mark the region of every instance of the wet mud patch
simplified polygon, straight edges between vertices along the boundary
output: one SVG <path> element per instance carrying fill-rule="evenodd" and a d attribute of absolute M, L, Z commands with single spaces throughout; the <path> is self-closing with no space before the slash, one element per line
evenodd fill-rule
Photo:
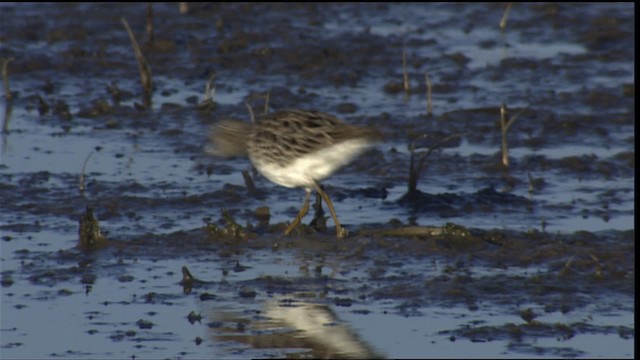
<path fill-rule="evenodd" d="M 112 308 L 140 306 L 140 319 L 112 324 L 107 336 L 112 341 L 164 343 L 179 341 L 178 333 L 156 332 L 154 318 L 166 316 L 166 308 L 187 303 L 194 313 L 180 318 L 191 324 L 206 323 L 216 341 L 246 343 L 252 347 L 268 333 L 279 333 L 270 307 L 329 312 L 333 323 L 345 325 L 335 311 L 367 316 L 374 313 L 405 317 L 428 317 L 429 309 L 465 308 L 471 315 L 494 311 L 493 321 L 461 318 L 457 327 L 437 332 L 434 336 L 442 341 L 461 341 L 466 338 L 473 343 L 504 342 L 526 354 L 532 349 L 554 357 L 558 349 L 533 345 L 546 338 L 562 343 L 583 335 L 617 336 L 626 339 L 633 336 L 633 328 L 626 325 L 611 325 L 600 318 L 632 311 L 632 304 L 619 301 L 634 296 L 634 232 L 580 233 L 568 235 L 533 233 L 528 235 L 499 231 L 470 230 L 451 224 L 439 232 L 432 228 L 430 234 L 413 229 L 410 236 L 375 235 L 389 230 L 370 229 L 366 235 L 354 235 L 341 242 L 322 234 L 298 237 L 275 234 L 217 237 L 213 238 L 206 228 L 160 235 L 150 234 L 120 239 L 111 237 L 107 246 L 92 250 L 68 249 L 53 253 L 45 251 L 16 251 L 14 255 L 23 265 L 19 273 L 2 271 L 4 291 L 12 292 L 14 276 L 25 277 L 39 291 L 23 295 L 15 308 L 19 310 L 24 302 L 59 301 L 66 297 L 90 296 L 101 289 L 105 282 L 117 284 L 130 295 L 105 296 L 98 302 L 103 308 L 101 317 L 113 317 Z M 356 343 L 366 347 L 367 354 L 377 354 L 376 346 L 360 340 Z M 280 334 L 281 342 L 283 348 L 295 347 L 289 336 Z M 497 307 L 510 319 L 502 323 L 495 319 Z M 93 322 L 94 334 L 105 334 L 104 324 Z M 583 354 L 580 350 L 566 347 L 559 354 Z M 277 350 L 279 342 L 271 339 L 262 345 Z M 233 304 L 248 309 L 237 314 Z M 148 289 L 161 278 L 162 285 Z M 315 348 L 303 340 L 303 347 Z M 583 320 L 569 321 L 577 316 Z"/>
<path fill-rule="evenodd" d="M 512 4 L 504 31 L 498 28 L 503 4 L 190 4 L 183 10 L 175 4 L 43 4 L 36 6 L 2 3 L 0 39 L 5 94 L 1 108 L 0 223 L 3 357 L 217 357 L 224 358 L 299 357 L 449 357 L 453 356 L 632 357 L 635 272 L 634 207 L 635 148 L 634 19 L 631 4 Z M 256 173 L 246 159 L 217 160 L 204 156 L 209 125 L 225 118 L 248 120 L 253 115 L 292 107 L 328 111 L 351 123 L 378 127 L 386 141 L 323 183 L 350 235 L 344 242 L 334 239 L 330 217 L 310 214 L 290 238 L 280 235 L 297 212 L 304 192 L 277 187 Z M 127 20 L 152 71 L 151 105 L 145 106 L 136 60 L 122 17 Z M 509 165 L 503 161 L 501 116 L 513 121 L 506 134 Z M 89 205 L 96 221 L 86 212 L 83 228 L 78 221 Z M 153 32 L 145 32 L 150 18 Z"/>

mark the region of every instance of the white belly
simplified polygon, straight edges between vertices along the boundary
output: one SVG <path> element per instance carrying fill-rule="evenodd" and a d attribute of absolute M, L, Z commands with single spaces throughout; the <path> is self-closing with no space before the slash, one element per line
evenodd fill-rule
<path fill-rule="evenodd" d="M 321 181 L 349 162 L 368 148 L 371 144 L 370 142 L 362 139 L 354 139 L 335 144 L 330 147 L 308 154 L 293 161 L 285 166 L 281 166 L 275 163 L 262 161 L 251 154 L 249 156 L 253 164 L 259 172 L 271 181 L 277 184 L 287 187 L 312 187 L 313 181 Z"/>

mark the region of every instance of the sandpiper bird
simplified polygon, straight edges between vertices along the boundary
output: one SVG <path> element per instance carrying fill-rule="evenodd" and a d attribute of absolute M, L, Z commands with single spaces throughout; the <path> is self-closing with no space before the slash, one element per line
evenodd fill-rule
<path fill-rule="evenodd" d="M 259 172 L 274 183 L 287 187 L 303 187 L 307 193 L 297 216 L 285 231 L 285 235 L 290 234 L 308 212 L 310 195 L 313 189 L 319 194 L 328 206 L 335 224 L 338 238 L 346 236 L 347 232 L 340 224 L 329 196 L 320 187 L 319 182 L 329 176 L 382 138 L 381 133 L 372 128 L 347 125 L 332 115 L 320 111 L 294 110 L 285 110 L 261 116 L 252 124 L 231 120 L 224 120 L 213 126 L 210 135 L 211 144 L 206 151 L 212 155 L 225 157 L 234 156 L 248 156 L 252 163 Z"/>

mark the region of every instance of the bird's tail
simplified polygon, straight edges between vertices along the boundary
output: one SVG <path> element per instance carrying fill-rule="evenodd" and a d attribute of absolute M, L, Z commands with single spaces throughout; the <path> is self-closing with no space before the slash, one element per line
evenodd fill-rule
<path fill-rule="evenodd" d="M 251 130 L 251 125 L 247 123 L 235 120 L 223 120 L 213 125 L 212 124 L 209 134 L 209 144 L 207 145 L 206 152 L 211 155 L 220 157 L 247 156 L 247 142 L 249 134 Z"/>

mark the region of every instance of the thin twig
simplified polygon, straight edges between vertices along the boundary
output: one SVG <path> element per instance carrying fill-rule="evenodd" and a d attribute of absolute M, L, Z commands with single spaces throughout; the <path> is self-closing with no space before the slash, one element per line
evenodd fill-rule
<path fill-rule="evenodd" d="M 504 103 L 502 103 L 500 109 L 500 119 L 502 140 L 501 144 L 502 154 L 502 162 L 505 167 L 509 167 L 508 146 L 506 136 L 508 125 L 506 120 L 507 112 L 506 107 Z"/>
<path fill-rule="evenodd" d="M 410 86 L 409 82 L 407 66 L 406 53 L 406 45 L 403 45 L 402 55 L 403 73 L 403 83 L 405 92 L 405 96 L 408 96 L 410 91 Z"/>
<path fill-rule="evenodd" d="M 250 118 L 252 123 L 255 123 L 255 118 L 251 105 L 246 101 L 245 100 L 245 104 L 250 114 Z"/>
<path fill-rule="evenodd" d="M 152 83 L 151 70 L 148 64 L 145 59 L 138 43 L 128 24 L 127 20 L 123 18 L 120 18 L 128 33 L 134 49 L 135 55 L 138 65 L 141 78 L 141 82 L 143 87 L 144 101 L 144 106 L 148 109 L 151 105 L 151 99 Z"/>
<path fill-rule="evenodd" d="M 509 2 L 507 4 L 499 25 L 501 30 L 503 30 L 505 29 L 507 25 L 507 21 L 508 17 L 512 4 L 513 3 Z"/>
<path fill-rule="evenodd" d="M 264 110 L 263 114 L 267 114 L 268 112 L 270 96 L 270 91 L 269 89 L 266 93 L 265 98 Z"/>
<path fill-rule="evenodd" d="M 500 109 L 500 117 L 502 140 L 502 162 L 505 167 L 509 166 L 508 148 L 507 137 L 507 131 L 515 121 L 524 111 L 528 109 L 529 105 L 520 110 L 512 117 L 507 121 L 507 110 L 506 105 L 502 102 Z"/>
<path fill-rule="evenodd" d="M 510 118 L 509 122 L 507 124 L 507 130 L 515 121 L 524 111 L 528 110 L 528 109 L 530 105 L 528 103 L 524 108 L 520 109 L 514 116 Z"/>
<path fill-rule="evenodd" d="M 179 2 L 179 12 L 180 14 L 184 14 L 188 13 L 189 9 L 188 2 Z"/>
<path fill-rule="evenodd" d="M 425 71 L 426 92 L 427 102 L 427 116 L 431 116 L 432 114 L 432 85 L 428 72 Z"/>
<path fill-rule="evenodd" d="M 413 140 L 410 146 L 410 159 L 409 170 L 408 189 L 408 193 L 414 193 L 417 188 L 417 182 L 420 174 L 416 170 L 414 165 L 415 161 L 415 145 L 418 140 L 427 137 L 427 134 L 424 134 Z"/>
<path fill-rule="evenodd" d="M 204 100 L 196 106 L 200 109 L 212 109 L 215 105 L 213 98 L 216 90 L 215 81 L 216 75 L 214 72 L 210 77 L 206 85 L 204 96 Z"/>
<path fill-rule="evenodd" d="M 9 58 L 4 61 L 2 65 L 1 73 L 3 80 L 4 93 L 5 101 L 5 109 L 2 127 L 1 134 L 9 134 L 9 124 L 12 112 L 13 104 L 13 96 L 11 92 L 9 83 L 8 64 L 15 59 L 13 58 Z M 6 146 L 6 141 L 2 144 Z"/>
<path fill-rule="evenodd" d="M 438 149 L 451 140 L 455 138 L 461 137 L 468 134 L 467 132 L 465 132 L 461 133 L 453 134 L 441 140 L 437 143 L 430 147 L 427 151 L 422 154 L 424 154 L 420 160 L 419 163 L 417 170 L 418 174 L 422 171 L 422 168 L 428 156 L 434 151 Z M 416 152 L 419 153 L 423 153 L 421 152 Z M 413 143 L 412 146 L 413 148 Z"/>
<path fill-rule="evenodd" d="M 252 107 L 251 103 L 255 102 L 256 97 L 257 98 L 263 98 L 265 99 L 263 111 L 262 115 L 264 115 L 268 113 L 269 108 L 270 94 L 270 90 L 269 90 L 264 93 L 254 93 L 250 94 L 245 102 L 245 105 L 249 111 L 251 118 L 252 123 L 255 122 L 255 116 Z"/>
<path fill-rule="evenodd" d="M 90 158 L 93 154 L 93 150 L 87 157 L 85 160 L 81 170 L 79 182 L 79 187 L 81 194 L 84 193 L 85 187 L 85 174 L 86 166 Z"/>
<path fill-rule="evenodd" d="M 416 191 L 417 187 L 417 182 L 422 171 L 427 158 L 436 150 L 438 149 L 446 143 L 455 138 L 464 136 L 468 133 L 466 132 L 461 133 L 453 134 L 441 140 L 427 149 L 426 151 L 415 151 L 415 145 L 417 141 L 428 136 L 426 134 L 421 136 L 417 138 L 411 143 L 410 150 L 410 167 L 409 172 L 408 193 L 412 193 Z M 415 162 L 414 155 L 418 153 L 422 154 L 422 157 L 417 161 L 418 165 L 414 166 Z"/>
<path fill-rule="evenodd" d="M 147 42 L 150 47 L 153 46 L 154 40 L 153 18 L 153 9 L 152 7 L 153 3 L 149 1 L 147 8 L 147 21 L 146 28 L 147 38 Z"/>
<path fill-rule="evenodd" d="M 2 66 L 2 70 L 3 84 L 5 94 L 4 95 L 7 102 L 8 102 L 12 101 L 13 97 L 12 92 L 11 94 L 9 83 L 8 68 L 8 64 L 16 59 L 12 58 L 9 58 L 4 61 Z"/>
<path fill-rule="evenodd" d="M 570 256 L 562 270 L 560 271 L 559 275 L 562 276 L 567 275 L 568 272 L 573 261 L 574 256 Z"/>
<path fill-rule="evenodd" d="M 215 93 L 216 89 L 216 87 L 214 81 L 216 77 L 215 73 L 210 76 L 205 89 L 205 95 L 204 100 L 205 102 L 209 101 L 213 101 L 213 97 Z"/>
<path fill-rule="evenodd" d="M 600 261 L 596 256 L 591 253 L 589 253 L 589 255 L 595 263 L 595 275 L 599 278 L 601 278 L 603 274 L 602 273 L 602 267 Z"/>
<path fill-rule="evenodd" d="M 11 101 L 7 101 L 6 104 L 3 121 L 1 133 L 4 134 L 8 134 L 9 132 L 9 123 L 11 118 L 13 106 L 13 102 Z M 6 147 L 7 143 L 5 140 L 2 144 Z M 3 147 L 3 151 L 5 150 Z"/>

